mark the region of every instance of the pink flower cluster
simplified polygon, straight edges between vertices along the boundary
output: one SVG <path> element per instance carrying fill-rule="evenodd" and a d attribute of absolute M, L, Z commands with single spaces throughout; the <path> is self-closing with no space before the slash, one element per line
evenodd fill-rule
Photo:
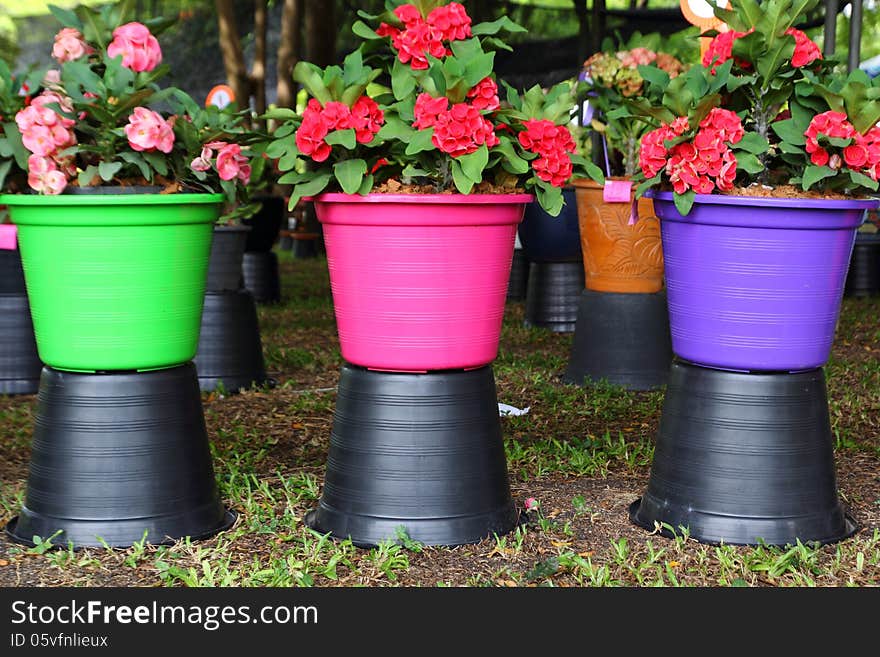
<path fill-rule="evenodd" d="M 60 63 L 75 60 L 93 52 L 92 48 L 86 43 L 82 34 L 77 30 L 73 28 L 62 28 L 55 36 L 53 45 L 52 56 Z"/>
<path fill-rule="evenodd" d="M 384 122 L 384 113 L 373 99 L 362 95 L 350 108 L 342 102 L 330 101 L 323 107 L 317 99 L 310 100 L 303 114 L 303 120 L 295 135 L 295 141 L 300 152 L 311 157 L 315 162 L 324 162 L 331 154 L 331 147 L 324 139 L 332 131 L 351 129 L 355 130 L 357 144 L 369 143 L 379 131 Z"/>
<path fill-rule="evenodd" d="M 393 11 L 404 26 L 403 30 L 383 22 L 377 31 L 378 36 L 391 37 L 393 46 L 398 52 L 398 59 L 404 64 L 409 63 L 413 70 L 424 70 L 428 68 L 427 54 L 439 58 L 448 54 L 446 43 L 471 37 L 471 20 L 463 6 L 455 1 L 447 5 L 434 8 L 425 19 L 415 5 L 405 4 L 398 7 Z"/>
<path fill-rule="evenodd" d="M 148 72 L 154 70 L 162 60 L 162 53 L 159 43 L 146 26 L 138 22 L 131 22 L 116 28 L 113 32 L 113 39 L 107 49 L 108 56 L 112 58 L 122 54 L 122 65 L 136 72 Z"/>
<path fill-rule="evenodd" d="M 790 28 L 786 30 L 785 34 L 793 36 L 795 40 L 795 47 L 791 61 L 792 66 L 797 67 L 801 67 L 809 64 L 818 59 L 822 58 L 821 52 L 817 44 L 812 41 L 804 32 L 795 28 Z"/>
<path fill-rule="evenodd" d="M 454 157 L 458 157 L 477 151 L 484 143 L 489 149 L 499 144 L 499 140 L 490 121 L 483 117 L 479 109 L 473 105 L 465 103 L 456 103 L 446 110 L 437 115 L 433 122 L 434 131 L 432 142 L 439 150 Z"/>
<path fill-rule="evenodd" d="M 657 59 L 657 53 L 649 49 L 642 47 L 637 47 L 627 51 L 619 51 L 616 55 L 624 67 L 635 68 L 641 65 L 649 65 Z"/>
<path fill-rule="evenodd" d="M 714 74 L 718 65 L 722 64 L 732 57 L 732 51 L 735 40 L 754 31 L 742 32 L 731 30 L 719 34 L 713 38 L 703 56 L 702 63 L 704 67 L 711 67 L 711 72 Z M 805 66 L 822 57 L 818 45 L 814 42 L 802 31 L 795 28 L 788 28 L 785 33 L 795 38 L 795 46 L 791 61 L 792 66 L 797 68 Z M 751 64 L 742 60 L 737 59 L 736 64 L 743 68 L 750 68 Z"/>
<path fill-rule="evenodd" d="M 36 191 L 48 194 L 60 194 L 66 186 L 68 177 L 74 174 L 72 158 L 68 156 L 62 156 L 61 152 L 77 143 L 73 128 L 75 121 L 46 106 L 55 102 L 63 112 L 72 112 L 72 105 L 70 99 L 53 91 L 44 91 L 27 106 L 16 114 L 15 120 L 22 137 L 22 142 L 25 148 L 33 154 L 28 159 L 29 186 Z"/>
<path fill-rule="evenodd" d="M 195 171 L 202 172 L 210 170 L 216 153 L 216 159 L 213 163 L 221 180 L 230 180 L 237 179 L 246 185 L 250 182 L 251 166 L 247 158 L 242 154 L 240 145 L 221 141 L 214 141 L 204 145 L 199 156 L 192 161 L 190 167 Z"/>
<path fill-rule="evenodd" d="M 482 80 L 467 93 L 467 98 L 471 100 L 471 104 L 479 110 L 492 111 L 496 110 L 500 107 L 500 103 L 497 84 L 491 77 L 487 77 Z"/>
<path fill-rule="evenodd" d="M 682 136 L 689 128 L 688 119 L 681 117 L 648 133 L 643 137 L 640 148 L 640 166 L 646 178 L 652 178 L 665 170 L 676 193 L 681 194 L 691 190 L 701 194 L 709 194 L 714 190 L 731 191 L 736 177 L 737 160 L 730 146 L 742 140 L 744 132 L 740 119 L 734 112 L 715 107 L 701 122 L 693 139 L 679 143 L 667 149 L 666 142 Z"/>
<path fill-rule="evenodd" d="M 864 135 L 860 134 L 848 120 L 847 115 L 841 112 L 828 111 L 814 116 L 805 132 L 806 142 L 806 150 L 810 155 L 811 162 L 818 166 L 828 166 L 834 170 L 840 169 L 844 162 L 851 170 L 865 173 L 874 180 L 880 179 L 880 128 L 874 126 Z M 842 155 L 830 152 L 819 144 L 818 140 L 820 135 L 832 138 L 852 140 L 850 144 L 842 148 Z"/>
<path fill-rule="evenodd" d="M 571 177 L 573 170 L 573 164 L 568 154 L 576 151 L 576 145 L 568 128 L 564 126 L 559 126 L 546 119 L 539 120 L 531 119 L 522 122 L 526 129 L 518 134 L 518 140 L 522 147 L 529 151 L 541 155 L 531 163 L 533 168 L 540 179 L 557 187 L 563 187 Z"/>
<path fill-rule="evenodd" d="M 166 154 L 171 152 L 175 139 L 172 120 L 166 121 L 156 112 L 143 107 L 137 107 L 129 117 L 129 122 L 124 129 L 130 147 L 136 151 L 159 151 Z"/>

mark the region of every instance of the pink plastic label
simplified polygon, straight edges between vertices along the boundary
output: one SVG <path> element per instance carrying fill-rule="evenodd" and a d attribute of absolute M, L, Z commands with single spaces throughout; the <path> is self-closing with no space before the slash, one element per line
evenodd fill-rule
<path fill-rule="evenodd" d="M 626 181 L 606 180 L 604 185 L 603 200 L 608 203 L 619 202 L 629 203 L 631 201 L 632 181 Z"/>
<path fill-rule="evenodd" d="M 0 224 L 0 249 L 5 250 L 17 250 L 17 226 L 10 224 Z"/>

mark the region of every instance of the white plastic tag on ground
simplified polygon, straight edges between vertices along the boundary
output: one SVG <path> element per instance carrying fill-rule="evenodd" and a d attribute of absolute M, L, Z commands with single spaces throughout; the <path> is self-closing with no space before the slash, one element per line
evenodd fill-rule
<path fill-rule="evenodd" d="M 530 407 L 522 409 L 506 404 L 502 403 L 498 403 L 499 416 L 520 416 L 525 415 L 529 413 Z"/>

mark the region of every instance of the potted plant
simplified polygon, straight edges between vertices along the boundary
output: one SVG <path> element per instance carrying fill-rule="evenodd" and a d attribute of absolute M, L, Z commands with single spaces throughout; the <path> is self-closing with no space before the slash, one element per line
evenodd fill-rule
<path fill-rule="evenodd" d="M 168 70 L 154 32 L 168 22 L 159 20 L 143 24 L 126 20 L 126 3 L 97 10 L 81 7 L 74 12 L 52 7 L 64 26 L 56 36 L 52 54 L 62 66 L 46 74 L 46 85 L 5 129 L 16 131 L 26 151 L 30 192 L 0 196 L 18 229 L 25 275 L 40 356 L 45 364 L 28 491 L 22 513 L 9 527 L 16 541 L 61 531 L 77 545 L 129 544 L 147 533 L 150 542 L 214 533 L 232 522 L 217 497 L 192 359 L 196 352 L 212 231 L 225 198 L 231 199 L 250 176 L 249 158 L 232 137 L 218 132 L 220 118 L 175 88 L 160 89 L 157 82 Z"/>
<path fill-rule="evenodd" d="M 42 365 L 37 353 L 17 238 L 17 231 L 14 225 L 7 223 L 8 213 L 0 204 L 0 394 L 32 394 L 37 392 Z M 27 103 L 26 88 L 40 84 L 39 74 L 34 75 L 29 83 L 20 77 L 14 76 L 4 61 L 0 60 L 0 192 L 14 192 L 26 187 L 27 153 L 13 128 L 12 117 Z"/>
<path fill-rule="evenodd" d="M 630 107 L 660 124 L 641 139 L 639 193 L 649 190 L 661 222 L 673 350 L 685 363 L 674 364 L 649 489 L 632 517 L 640 524 L 653 527 L 654 520 L 691 526 L 692 535 L 709 541 L 787 543 L 796 539 L 828 542 L 852 532 L 836 496 L 831 437 L 821 368 L 829 356 L 853 242 L 867 211 L 880 203 L 870 195 L 877 190 L 880 171 L 880 84 L 857 71 L 845 76 L 835 72 L 835 62 L 823 59 L 818 47 L 795 26 L 817 2 L 732 0 L 730 9 L 714 11 L 731 29 L 714 35 L 701 64 L 674 79 L 654 70 L 640 69 L 650 85 L 657 86 L 661 104 Z"/>
<path fill-rule="evenodd" d="M 284 120 L 267 152 L 288 172 L 278 182 L 294 184 L 290 208 L 302 197 L 313 197 L 324 235 L 344 367 L 322 501 L 310 521 L 317 528 L 367 544 L 395 536 L 395 528 L 402 524 L 413 538 L 431 543 L 456 544 L 511 530 L 517 520 L 508 487 L 490 364 L 496 356 L 517 225 L 534 193 L 543 208 L 555 216 L 563 207 L 562 189 L 574 172 L 602 179 L 601 170 L 577 155 L 567 130 L 548 130 L 569 123 L 568 85 L 562 84 L 544 93 L 538 86 L 523 94 L 505 85 L 502 92 L 493 74 L 495 49 L 505 46 L 501 34 L 523 29 L 506 18 L 475 26 L 460 3 L 422 0 L 414 4 L 388 3 L 388 11 L 352 28 L 366 42 L 342 64 L 321 70 L 303 61 L 293 73 L 312 96 L 303 114 L 274 114 Z"/>
<path fill-rule="evenodd" d="M 575 180 L 586 288 L 579 294 L 576 332 L 563 381 L 579 384 L 603 380 L 635 390 L 653 389 L 666 383 L 671 354 L 666 302 L 663 291 L 663 264 L 659 224 L 650 199 L 636 199 L 631 181 L 637 171 L 639 141 L 652 125 L 627 111 L 624 104 L 648 102 L 649 87 L 640 73 L 640 68 L 662 71 L 673 78 L 685 70 L 684 63 L 665 50 L 659 34 L 645 35 L 636 32 L 628 42 L 616 48 L 610 40 L 585 62 L 580 77 L 578 97 L 584 100 L 582 147 L 605 165 L 607 177 L 604 186 L 587 179 Z"/>

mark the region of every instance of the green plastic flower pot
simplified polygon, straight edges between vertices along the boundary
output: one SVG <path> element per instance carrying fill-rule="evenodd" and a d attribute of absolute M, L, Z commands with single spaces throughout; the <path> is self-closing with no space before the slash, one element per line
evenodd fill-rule
<path fill-rule="evenodd" d="M 159 369 L 187 363 L 196 354 L 213 227 L 221 208 L 223 194 L 152 194 L 0 195 L 0 204 L 8 204 L 11 218 L 17 227 L 39 356 L 44 363 L 56 369 L 86 372 Z"/>

